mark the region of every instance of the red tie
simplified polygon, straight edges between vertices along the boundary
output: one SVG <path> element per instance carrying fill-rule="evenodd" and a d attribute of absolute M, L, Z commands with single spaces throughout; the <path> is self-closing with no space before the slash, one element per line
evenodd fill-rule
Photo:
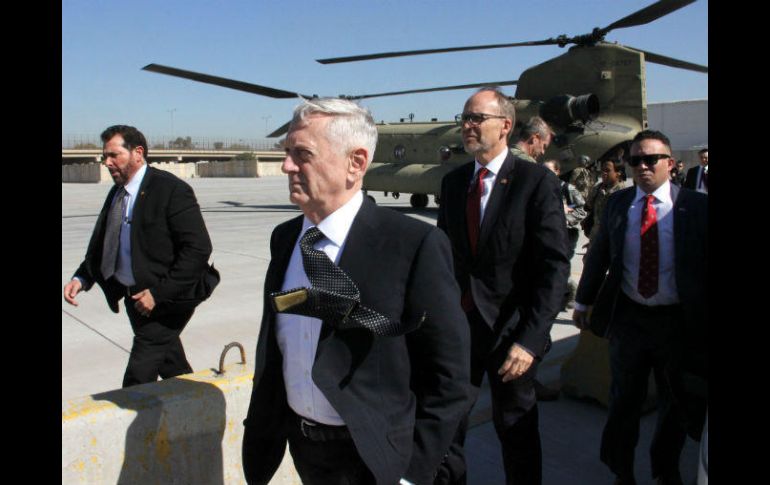
<path fill-rule="evenodd" d="M 638 284 L 638 291 L 645 298 L 649 298 L 658 292 L 659 260 L 657 215 L 653 204 L 654 196 L 648 193 L 642 210 L 641 233 L 640 260 Z"/>
<path fill-rule="evenodd" d="M 489 171 L 483 166 L 478 172 L 471 185 L 469 190 L 466 209 L 467 225 L 472 256 L 476 256 L 476 250 L 480 228 L 480 220 L 481 198 L 484 190 L 483 179 Z"/>
<path fill-rule="evenodd" d="M 480 228 L 480 219 L 481 197 L 484 190 L 483 180 L 489 171 L 487 168 L 482 167 L 474 178 L 469 189 L 466 208 L 466 212 L 467 226 L 471 253 L 475 258 Z M 463 294 L 461 302 L 463 309 L 467 312 L 471 311 L 474 305 L 469 287 Z"/>

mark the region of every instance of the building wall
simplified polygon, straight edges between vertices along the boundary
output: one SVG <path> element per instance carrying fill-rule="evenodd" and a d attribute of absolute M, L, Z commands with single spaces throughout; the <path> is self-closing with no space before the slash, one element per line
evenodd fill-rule
<path fill-rule="evenodd" d="M 671 141 L 673 153 L 676 158 L 684 160 L 687 168 L 698 163 L 697 151 L 703 148 L 708 148 L 708 99 L 702 99 L 648 104 L 648 128 L 660 131 L 667 135 Z"/>

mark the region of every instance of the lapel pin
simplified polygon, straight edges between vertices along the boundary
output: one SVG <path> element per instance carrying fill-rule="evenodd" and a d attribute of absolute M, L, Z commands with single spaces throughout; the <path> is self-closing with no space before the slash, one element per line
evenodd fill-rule
<path fill-rule="evenodd" d="M 504 178 L 502 179 L 500 179 L 499 183 L 503 185 L 507 184 L 508 183 L 508 179 Z"/>

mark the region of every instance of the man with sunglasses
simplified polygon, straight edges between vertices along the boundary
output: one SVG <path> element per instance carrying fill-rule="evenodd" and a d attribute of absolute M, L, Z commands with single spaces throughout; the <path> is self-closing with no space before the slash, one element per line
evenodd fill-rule
<path fill-rule="evenodd" d="M 675 163 L 668 138 L 658 131 L 646 130 L 636 135 L 632 143 L 628 160 L 636 186 L 615 192 L 608 200 L 596 238 L 592 239 L 577 292 L 573 321 L 577 327 L 590 329 L 598 335 L 609 339 L 611 382 L 608 417 L 603 433 L 600 456 L 617 477 L 615 485 L 634 484 L 634 450 L 639 437 L 639 423 L 650 372 L 654 372 L 658 397 L 658 423 L 650 450 L 652 473 L 658 484 L 680 484 L 679 459 L 685 441 L 687 421 L 703 423 L 706 400 L 696 402 L 682 392 L 685 377 L 696 383 L 705 378 L 708 268 L 707 218 L 707 196 L 670 183 L 669 174 Z"/>
<path fill-rule="evenodd" d="M 560 310 L 569 272 L 566 224 L 557 177 L 544 167 L 512 154 L 507 146 L 515 120 L 515 110 L 509 99 L 497 89 L 485 87 L 468 99 L 460 116 L 464 148 L 476 158 L 447 174 L 442 181 L 438 226 L 446 232 L 452 244 L 455 276 L 462 293 L 461 302 L 468 318 L 471 334 L 471 380 L 474 402 L 478 395 L 484 375 L 488 377 L 492 396 L 493 420 L 501 444 L 507 484 L 541 484 L 542 461 L 534 380 L 539 363 L 550 346 L 550 330 L 554 319 Z M 466 480 L 463 444 L 469 422 L 465 415 L 435 483 L 465 484 Z"/>
<path fill-rule="evenodd" d="M 509 149 L 515 156 L 533 163 L 537 163 L 536 159 L 544 154 L 553 139 L 553 132 L 549 126 L 543 119 L 538 116 L 533 116 L 524 124 L 519 133 L 518 141 Z"/>

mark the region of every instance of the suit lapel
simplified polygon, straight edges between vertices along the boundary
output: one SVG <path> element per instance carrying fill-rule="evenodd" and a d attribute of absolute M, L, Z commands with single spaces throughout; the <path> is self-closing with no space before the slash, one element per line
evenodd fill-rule
<path fill-rule="evenodd" d="M 512 184 L 513 172 L 515 165 L 515 160 L 511 153 L 509 152 L 498 173 L 484 212 L 484 217 L 481 224 L 479 239 L 477 247 L 477 255 L 481 253 L 487 242 L 494 226 L 500 214 L 502 205 L 509 188 Z"/>
<path fill-rule="evenodd" d="M 609 228 L 610 236 L 615 239 L 614 247 L 619 248 L 619 250 L 615 256 L 622 262 L 622 257 L 624 246 L 625 236 L 628 220 L 628 213 L 633 202 L 636 193 L 636 189 L 632 187 L 624 196 L 623 200 L 619 203 L 618 207 L 619 209 L 611 221 L 609 221 L 611 227 Z"/>

